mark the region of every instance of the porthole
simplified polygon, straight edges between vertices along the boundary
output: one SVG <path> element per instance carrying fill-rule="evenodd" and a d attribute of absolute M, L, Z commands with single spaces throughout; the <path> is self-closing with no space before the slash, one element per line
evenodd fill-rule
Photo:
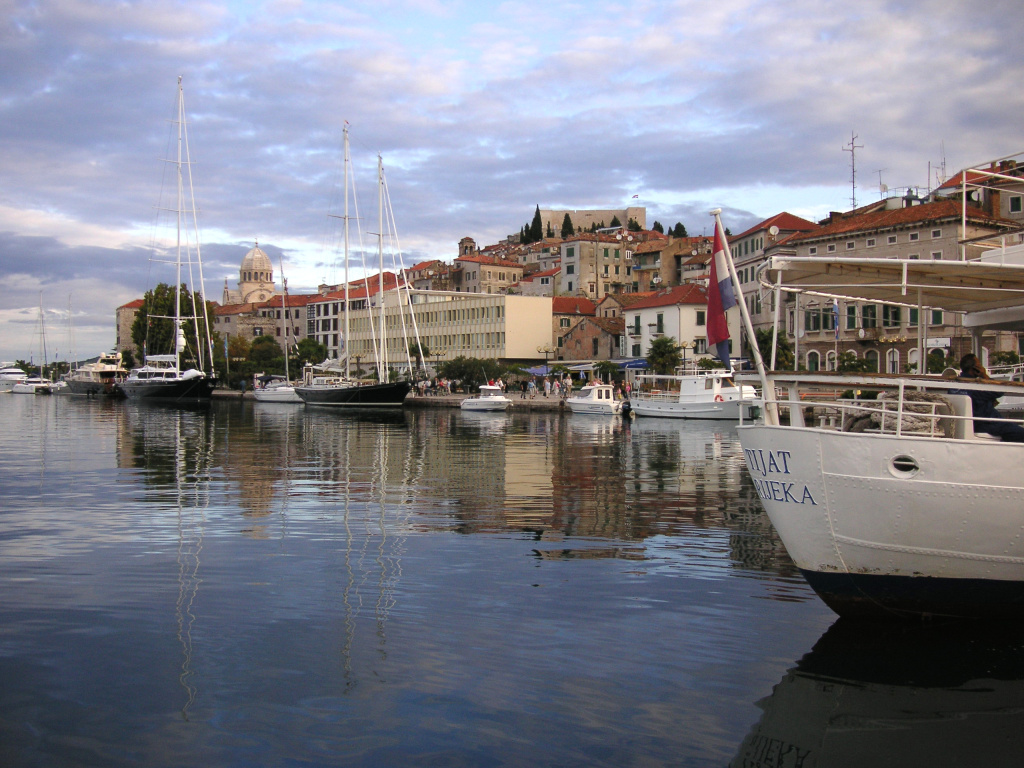
<path fill-rule="evenodd" d="M 897 455 L 890 460 L 890 465 L 889 470 L 892 475 L 899 478 L 908 478 L 914 476 L 920 471 L 920 467 L 917 461 L 913 457 L 906 455 Z"/>

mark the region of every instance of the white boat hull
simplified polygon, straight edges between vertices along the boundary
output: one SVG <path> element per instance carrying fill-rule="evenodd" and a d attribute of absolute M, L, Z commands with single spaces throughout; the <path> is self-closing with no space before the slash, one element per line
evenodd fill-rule
<path fill-rule="evenodd" d="M 741 414 L 741 408 L 747 408 L 743 415 L 749 417 L 749 408 L 757 404 L 753 398 L 746 400 L 735 400 L 688 402 L 673 401 L 668 399 L 658 400 L 647 398 L 631 398 L 630 407 L 637 416 L 645 416 L 688 419 L 705 419 L 739 421 Z"/>
<path fill-rule="evenodd" d="M 622 410 L 622 401 L 616 401 L 608 403 L 580 400 L 574 401 L 573 398 L 568 398 L 566 403 L 572 413 L 611 416 L 621 414 Z"/>
<path fill-rule="evenodd" d="M 980 439 L 972 440 L 856 433 L 757 424 L 737 429 L 757 492 L 791 557 L 824 601 L 840 615 L 981 616 L 1024 614 L 1024 475 L 1019 471 L 1024 459 L 1024 445 Z"/>
<path fill-rule="evenodd" d="M 460 404 L 461 410 L 478 412 L 489 411 L 504 411 L 512 405 L 511 401 L 507 398 L 484 398 L 474 397 L 463 400 Z"/>
<path fill-rule="evenodd" d="M 254 396 L 256 400 L 260 402 L 283 403 L 303 403 L 302 399 L 292 386 L 271 386 L 266 388 L 254 390 Z"/>

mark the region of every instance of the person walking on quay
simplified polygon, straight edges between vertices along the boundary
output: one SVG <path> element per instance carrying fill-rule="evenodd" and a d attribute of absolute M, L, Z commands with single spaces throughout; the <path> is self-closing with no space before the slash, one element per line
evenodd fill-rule
<path fill-rule="evenodd" d="M 544 384 L 545 397 L 549 397 L 551 393 L 551 382 L 546 375 L 543 380 Z"/>
<path fill-rule="evenodd" d="M 528 384 L 526 380 L 523 380 L 520 385 L 521 391 L 521 399 L 526 399 L 527 395 L 528 388 Z"/>

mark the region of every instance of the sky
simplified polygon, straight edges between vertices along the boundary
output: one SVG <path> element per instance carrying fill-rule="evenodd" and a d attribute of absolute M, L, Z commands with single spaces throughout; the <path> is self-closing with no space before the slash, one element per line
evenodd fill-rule
<path fill-rule="evenodd" d="M 691 234 L 711 233 L 710 209 L 723 208 L 723 223 L 735 233 L 783 210 L 813 220 L 880 198 L 880 187 L 929 189 L 959 169 L 1024 150 L 1019 124 L 1024 110 L 1024 18 L 1016 2 L 775 0 L 490 2 L 486 0 L 160 1 L 0 0 L 0 360 L 39 359 L 41 306 L 48 359 L 85 359 L 115 346 L 114 310 L 174 274 L 149 258 L 171 239 L 160 214 L 180 75 L 186 104 L 190 156 L 207 295 L 219 301 L 226 278 L 234 288 L 243 255 L 258 241 L 295 294 L 342 278 L 339 246 L 343 125 L 349 124 L 354 188 L 360 211 L 352 230 L 355 247 L 376 248 L 376 156 L 381 155 L 402 260 L 407 266 L 429 258 L 454 259 L 460 237 L 471 236 L 483 247 L 519 231 L 540 208 L 572 209 L 646 206 L 648 223 L 684 224 Z"/>

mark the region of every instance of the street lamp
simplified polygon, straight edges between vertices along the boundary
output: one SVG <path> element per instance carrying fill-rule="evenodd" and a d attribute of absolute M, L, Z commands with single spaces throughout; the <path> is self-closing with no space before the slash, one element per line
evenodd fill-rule
<path fill-rule="evenodd" d="M 541 345 L 537 347 L 537 352 L 545 356 L 545 367 L 549 366 L 548 365 L 548 356 L 553 355 L 555 351 L 554 351 L 550 345 Z"/>
<path fill-rule="evenodd" d="M 682 352 L 682 365 L 684 374 L 686 370 L 686 353 L 688 348 L 695 347 L 695 344 L 684 340 L 679 343 L 679 347 L 681 348 Z"/>

